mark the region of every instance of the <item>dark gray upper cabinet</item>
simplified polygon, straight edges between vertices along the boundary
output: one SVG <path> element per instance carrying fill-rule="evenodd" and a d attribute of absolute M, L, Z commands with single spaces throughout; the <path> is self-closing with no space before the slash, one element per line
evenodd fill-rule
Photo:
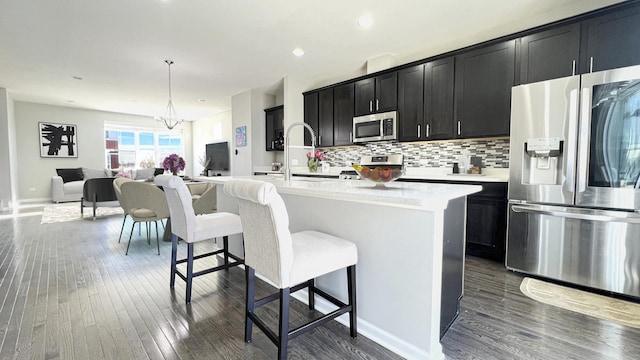
<path fill-rule="evenodd" d="M 265 109 L 266 129 L 266 151 L 284 150 L 284 107 L 281 105 L 269 109 Z"/>
<path fill-rule="evenodd" d="M 320 91 L 318 97 L 318 133 L 316 134 L 317 138 L 317 146 L 334 146 L 334 105 L 333 88 L 329 88 Z"/>
<path fill-rule="evenodd" d="M 425 125 L 422 130 L 426 140 L 437 140 L 450 139 L 454 137 L 454 74 L 454 58 L 450 57 L 427 63 L 425 67 L 424 82 L 424 103 Z"/>
<path fill-rule="evenodd" d="M 415 66 L 398 71 L 398 101 L 399 141 L 405 141 L 449 139 L 453 138 L 454 76 L 454 58 L 450 57 Z"/>
<path fill-rule="evenodd" d="M 459 138 L 467 138 L 509 135 L 511 89 L 515 81 L 515 40 L 511 40 L 470 51 L 456 56 L 455 61 L 455 94 L 454 123 L 455 135 Z"/>
<path fill-rule="evenodd" d="M 624 8 L 614 12 L 588 20 L 583 23 L 584 28 L 582 46 L 582 72 L 586 73 L 640 64 L 640 6 Z"/>
<path fill-rule="evenodd" d="M 520 83 L 524 84 L 564 77 L 578 74 L 580 41 L 580 34 L 581 28 L 579 23 L 552 29 L 529 35 L 520 39 Z"/>
<path fill-rule="evenodd" d="M 373 77 L 360 80 L 355 83 L 354 97 L 355 101 L 354 115 L 358 116 L 381 112 L 397 110 L 397 73 L 393 72 Z"/>
<path fill-rule="evenodd" d="M 333 98 L 334 114 L 333 118 L 334 124 L 334 145 L 349 145 L 353 143 L 352 132 L 352 128 L 354 113 L 354 84 L 352 83 L 341 85 L 333 88 Z"/>
<path fill-rule="evenodd" d="M 419 139 L 424 125 L 424 69 L 425 65 L 422 64 L 398 71 L 398 126 L 399 130 L 398 137 L 399 141 L 414 141 Z"/>
<path fill-rule="evenodd" d="M 314 92 L 312 93 L 308 93 L 304 95 L 304 122 L 310 125 L 317 137 L 319 132 L 318 113 L 318 104 L 319 92 Z M 311 145 L 311 136 L 308 131 L 304 131 L 304 143 L 307 147 Z"/>

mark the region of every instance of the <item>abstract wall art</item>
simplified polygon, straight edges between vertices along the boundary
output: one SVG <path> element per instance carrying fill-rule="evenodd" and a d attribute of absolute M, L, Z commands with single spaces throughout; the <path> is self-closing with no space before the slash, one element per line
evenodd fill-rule
<path fill-rule="evenodd" d="M 77 125 L 39 122 L 39 133 L 40 157 L 61 158 L 78 158 L 77 145 Z"/>

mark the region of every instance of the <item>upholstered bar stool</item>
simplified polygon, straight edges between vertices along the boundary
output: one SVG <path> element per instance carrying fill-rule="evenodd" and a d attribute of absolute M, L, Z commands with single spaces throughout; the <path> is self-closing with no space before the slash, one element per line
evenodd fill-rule
<path fill-rule="evenodd" d="M 357 250 L 355 244 L 346 240 L 327 234 L 316 231 L 303 231 L 290 234 L 288 214 L 284 202 L 272 184 L 255 180 L 230 180 L 224 186 L 225 193 L 236 198 L 244 232 L 246 288 L 245 341 L 250 343 L 253 323 L 257 325 L 278 348 L 278 359 L 286 359 L 288 341 L 297 336 L 348 312 L 350 319 L 350 337 L 357 337 L 356 286 L 356 276 Z M 309 296 L 309 308 L 314 310 L 314 294 L 322 297 L 337 306 L 338 309 L 299 327 L 289 331 L 289 293 L 308 288 Z M 342 268 L 347 268 L 348 305 L 315 286 L 314 278 Z M 278 332 L 277 336 L 255 313 L 255 309 L 276 299 L 280 300 Z M 279 288 L 279 292 L 258 300 L 254 300 L 255 272 L 263 276 Z"/>
<path fill-rule="evenodd" d="M 228 236 L 242 233 L 242 224 L 239 216 L 235 214 L 220 212 L 195 216 L 191 194 L 181 178 L 177 176 L 165 175 L 160 175 L 155 177 L 155 183 L 163 188 L 169 206 L 172 237 L 172 247 L 171 264 L 170 287 L 174 287 L 176 274 L 186 282 L 186 303 L 191 303 L 192 282 L 193 278 L 213 272 L 242 264 L 243 260 L 228 251 Z M 215 251 L 200 255 L 194 257 L 194 243 L 201 241 L 223 237 L 223 248 Z M 216 255 L 223 254 L 225 264 L 196 272 L 193 271 L 194 260 Z M 182 239 L 187 245 L 187 258 L 177 260 L 177 248 L 178 238 Z M 177 270 L 177 264 L 187 262 L 186 275 Z M 236 261 L 230 262 L 229 257 Z"/>

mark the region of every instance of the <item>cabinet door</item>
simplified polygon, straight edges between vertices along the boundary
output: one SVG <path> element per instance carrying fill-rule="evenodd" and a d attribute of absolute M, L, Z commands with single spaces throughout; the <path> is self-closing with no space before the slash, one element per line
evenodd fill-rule
<path fill-rule="evenodd" d="M 425 125 L 423 131 L 424 137 L 428 140 L 437 140 L 450 139 L 454 138 L 453 114 L 454 110 L 454 58 L 452 57 L 427 63 L 425 67 L 425 75 L 424 79 L 425 89 L 424 94 L 425 98 L 424 103 Z"/>
<path fill-rule="evenodd" d="M 584 26 L 586 30 L 586 44 L 582 64 L 583 73 L 599 71 L 640 64 L 640 5 L 621 9 L 615 12 L 585 21 Z"/>
<path fill-rule="evenodd" d="M 369 78 L 367 79 L 360 80 L 355 83 L 354 101 L 355 107 L 355 116 L 366 115 L 374 112 L 375 78 Z"/>
<path fill-rule="evenodd" d="M 269 109 L 265 109 L 265 121 L 266 151 L 283 150 L 284 148 L 284 126 L 283 122 L 284 116 L 284 110 L 283 106 L 277 106 Z"/>
<path fill-rule="evenodd" d="M 399 141 L 414 141 L 421 138 L 421 133 L 424 133 L 424 73 L 424 65 L 420 65 L 398 71 L 398 111 Z"/>
<path fill-rule="evenodd" d="M 505 258 L 507 215 L 506 184 L 484 184 L 482 192 L 467 197 L 466 246 L 467 254 L 504 262 Z M 492 196 L 492 193 L 499 193 L 499 196 Z"/>
<path fill-rule="evenodd" d="M 304 97 L 304 122 L 310 125 L 317 137 L 319 135 L 318 118 L 318 91 L 313 93 L 305 94 Z M 311 138 L 310 134 L 306 131 L 304 131 L 304 143 L 307 147 L 311 145 Z"/>
<path fill-rule="evenodd" d="M 319 92 L 318 104 L 318 127 L 317 142 L 318 146 L 333 146 L 334 144 L 333 133 L 334 135 L 333 102 L 333 87 Z"/>
<path fill-rule="evenodd" d="M 380 112 L 393 111 L 397 109 L 397 73 L 393 72 L 375 77 L 375 100 L 373 106 L 375 112 Z"/>
<path fill-rule="evenodd" d="M 333 89 L 334 101 L 334 145 L 348 145 L 353 143 L 352 134 L 352 128 L 354 113 L 354 84 L 352 83 L 338 86 Z"/>
<path fill-rule="evenodd" d="M 580 38 L 580 23 L 570 25 L 545 31 L 526 36 L 521 39 L 521 47 L 520 54 L 521 58 L 520 67 L 520 80 L 522 84 L 531 83 L 574 75 L 578 73 Z"/>
<path fill-rule="evenodd" d="M 454 116 L 457 138 L 467 138 L 509 135 L 511 88 L 514 84 L 515 58 L 515 40 L 511 40 L 472 51 L 456 56 L 455 91 L 455 101 Z"/>

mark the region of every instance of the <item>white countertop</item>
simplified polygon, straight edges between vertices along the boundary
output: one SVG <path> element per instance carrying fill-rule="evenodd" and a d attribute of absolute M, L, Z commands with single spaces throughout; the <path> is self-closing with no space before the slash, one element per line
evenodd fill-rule
<path fill-rule="evenodd" d="M 484 168 L 482 174 L 452 174 L 450 168 L 428 168 L 406 167 L 406 173 L 399 179 L 424 180 L 453 181 L 460 182 L 508 182 L 509 168 Z M 350 167 L 331 167 L 328 172 L 323 172 L 319 171 L 315 173 L 310 173 L 306 167 L 295 167 L 291 170 L 293 175 L 322 177 L 333 176 L 337 177 L 342 170 L 354 170 Z M 261 166 L 256 166 L 253 170 L 254 172 L 277 175 L 282 173 L 282 171 L 271 171 L 271 167 Z"/>
<path fill-rule="evenodd" d="M 378 187 L 369 181 L 307 178 L 294 178 L 288 182 L 278 175 L 265 175 L 249 177 L 229 177 L 225 176 L 213 177 L 197 177 L 198 180 L 214 182 L 221 185 L 234 178 L 247 178 L 272 182 L 281 194 L 290 194 L 344 201 L 417 209 L 430 211 L 445 209 L 449 200 L 481 191 L 482 187 L 478 185 L 446 184 L 437 184 L 395 181 L 387 184 L 383 187 Z"/>

